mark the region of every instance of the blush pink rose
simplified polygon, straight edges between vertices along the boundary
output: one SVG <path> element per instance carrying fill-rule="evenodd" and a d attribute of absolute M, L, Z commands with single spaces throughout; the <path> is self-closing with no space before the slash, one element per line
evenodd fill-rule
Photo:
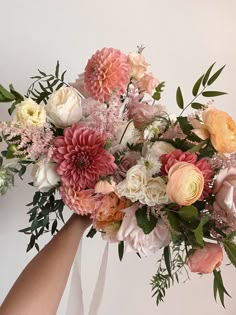
<path fill-rule="evenodd" d="M 143 55 L 139 53 L 130 53 L 128 56 L 128 63 L 130 67 L 130 77 L 132 77 L 136 80 L 140 80 L 143 76 L 146 71 L 149 64 L 146 61 Z"/>
<path fill-rule="evenodd" d="M 103 194 L 108 194 L 112 192 L 114 192 L 116 184 L 115 184 L 114 180 L 111 179 L 109 183 L 108 180 L 99 180 L 96 184 L 94 189 L 95 193 L 100 194 L 98 193 Z"/>
<path fill-rule="evenodd" d="M 218 175 L 215 182 L 213 187 L 213 191 L 215 194 L 215 201 L 213 205 L 214 210 L 222 219 L 227 225 L 236 227 L 236 167 L 226 168 L 221 170 Z"/>
<path fill-rule="evenodd" d="M 143 91 L 147 92 L 148 94 L 152 95 L 155 89 L 159 84 L 159 83 L 158 79 L 154 77 L 152 73 L 147 73 L 149 74 L 144 74 L 144 75 L 138 83 L 138 87 Z"/>
<path fill-rule="evenodd" d="M 219 244 L 207 243 L 206 244 L 203 248 L 202 248 L 195 250 L 193 254 L 189 257 L 187 262 L 188 266 L 191 271 L 192 272 L 204 274 L 210 273 L 221 265 L 223 258 L 223 252 L 222 248 Z"/>
<path fill-rule="evenodd" d="M 152 123 L 155 117 L 159 115 L 160 115 L 160 109 L 156 106 L 152 106 L 145 102 L 139 103 L 134 102 L 128 104 L 128 111 L 129 119 L 132 119 L 135 127 L 138 129 L 142 129 L 146 127 L 148 124 Z"/>
<path fill-rule="evenodd" d="M 140 158 L 140 152 L 130 151 L 122 158 L 119 166 L 118 167 L 118 174 L 122 177 L 120 178 L 125 178 L 126 176 L 127 171 L 132 167 L 137 164 L 137 162 Z"/>

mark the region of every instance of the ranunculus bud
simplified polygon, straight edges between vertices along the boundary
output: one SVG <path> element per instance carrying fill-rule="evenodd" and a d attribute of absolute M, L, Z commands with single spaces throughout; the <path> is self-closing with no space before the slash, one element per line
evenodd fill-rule
<path fill-rule="evenodd" d="M 203 274 L 210 273 L 214 270 L 220 266 L 223 259 L 223 251 L 221 245 L 212 243 L 206 243 L 206 245 L 202 248 L 195 250 L 193 254 L 189 256 L 187 263 L 191 271 L 192 272 L 199 273 Z"/>

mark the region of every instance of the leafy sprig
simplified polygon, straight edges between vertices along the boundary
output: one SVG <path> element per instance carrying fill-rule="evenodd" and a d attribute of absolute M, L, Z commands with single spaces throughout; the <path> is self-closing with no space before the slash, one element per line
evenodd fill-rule
<path fill-rule="evenodd" d="M 43 102 L 46 104 L 49 97 L 53 92 L 54 91 L 60 89 L 63 85 L 68 86 L 69 86 L 64 80 L 66 72 L 67 71 L 65 71 L 60 74 L 60 65 L 58 60 L 57 62 L 54 74 L 47 74 L 44 72 L 38 69 L 39 74 L 30 78 L 34 80 L 33 82 L 28 89 L 25 97 L 32 98 L 35 102 L 39 103 Z"/>
<path fill-rule="evenodd" d="M 176 95 L 176 100 L 177 104 L 182 111 L 181 112 L 179 116 L 183 116 L 182 115 L 186 109 L 190 106 L 194 109 L 201 109 L 205 107 L 205 105 L 201 103 L 196 102 L 196 100 L 199 96 L 208 97 L 214 97 L 223 95 L 228 93 L 217 91 L 205 91 L 209 86 L 215 82 L 220 75 L 223 70 L 225 66 L 224 66 L 219 69 L 212 75 L 211 74 L 213 68 L 215 64 L 216 63 L 213 63 L 204 74 L 200 76 L 200 77 L 195 83 L 192 89 L 192 92 L 193 98 L 186 106 L 185 104 L 183 95 L 182 91 L 180 87 L 177 88 Z"/>
<path fill-rule="evenodd" d="M 42 192 L 38 191 L 34 193 L 33 201 L 26 206 L 32 206 L 31 210 L 28 213 L 30 216 L 29 220 L 30 226 L 20 230 L 19 232 L 22 232 L 30 236 L 30 241 L 27 248 L 27 252 L 34 247 L 39 251 L 39 246 L 37 242 L 38 238 L 43 234 L 51 231 L 51 235 L 53 235 L 57 232 L 58 220 L 62 220 L 64 222 L 63 214 L 64 204 L 62 200 L 55 197 L 56 191 L 56 187 L 46 192 Z"/>

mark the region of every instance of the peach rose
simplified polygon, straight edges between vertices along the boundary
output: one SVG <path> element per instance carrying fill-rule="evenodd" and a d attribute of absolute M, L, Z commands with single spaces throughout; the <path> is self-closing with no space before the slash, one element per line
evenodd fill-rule
<path fill-rule="evenodd" d="M 202 248 L 195 250 L 193 254 L 189 257 L 187 262 L 189 269 L 190 267 L 191 272 L 199 273 L 203 274 L 210 273 L 214 270 L 220 266 L 223 259 L 223 252 L 222 247 L 218 244 L 210 243 L 206 243 L 206 245 Z"/>
<path fill-rule="evenodd" d="M 233 119 L 226 113 L 213 107 L 211 107 L 204 111 L 202 115 L 203 122 L 210 135 L 211 142 L 215 149 L 220 153 L 233 153 L 236 149 L 236 125 Z"/>
<path fill-rule="evenodd" d="M 114 181 L 114 180 L 111 179 L 111 182 L 109 182 L 106 180 L 101 180 L 97 182 L 94 189 L 95 191 L 95 193 L 107 194 L 113 192 L 114 192 L 115 187 L 116 185 Z"/>
<path fill-rule="evenodd" d="M 142 54 L 138 53 L 130 53 L 128 56 L 128 63 L 130 67 L 130 77 L 132 77 L 137 80 L 140 80 L 143 76 L 146 71 L 149 64 L 146 61 Z"/>
<path fill-rule="evenodd" d="M 159 83 L 158 79 L 155 78 L 152 73 L 147 73 L 149 74 L 144 74 L 144 75 L 138 83 L 139 88 L 143 91 L 147 92 L 148 94 L 152 95 L 155 89 L 159 84 Z"/>
<path fill-rule="evenodd" d="M 178 204 L 187 206 L 192 204 L 200 198 L 202 194 L 204 186 L 204 178 L 202 173 L 197 167 L 190 163 L 186 162 L 177 162 L 169 169 L 168 176 L 167 190 L 167 194 L 172 201 Z"/>
<path fill-rule="evenodd" d="M 94 225 L 97 229 L 101 229 L 102 228 L 108 224 L 113 222 L 114 221 L 120 221 L 122 220 L 124 216 L 124 212 L 120 211 L 130 206 L 128 200 L 124 197 L 119 198 L 116 194 L 112 192 L 112 193 L 105 195 L 101 201 L 101 202 L 96 212 Z"/>
<path fill-rule="evenodd" d="M 215 195 L 215 201 L 213 205 L 214 210 L 221 218 L 227 225 L 236 227 L 236 167 L 226 168 L 221 170 L 218 175 L 215 182 L 213 187 L 213 191 Z"/>

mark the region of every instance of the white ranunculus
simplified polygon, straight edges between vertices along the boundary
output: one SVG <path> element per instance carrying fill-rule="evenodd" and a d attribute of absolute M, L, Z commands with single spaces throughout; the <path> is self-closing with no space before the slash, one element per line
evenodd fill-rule
<path fill-rule="evenodd" d="M 46 108 L 47 115 L 49 119 L 56 127 L 61 128 L 69 127 L 75 123 L 78 123 L 82 118 L 82 112 L 81 99 L 75 89 L 70 87 L 61 87 L 60 89 L 52 93 L 47 103 Z"/>
<path fill-rule="evenodd" d="M 32 99 L 28 98 L 16 106 L 16 108 L 13 119 L 16 123 L 22 127 L 33 126 L 38 127 L 42 127 L 45 125 L 46 119 L 46 112 L 44 106 L 38 104 L 34 101 Z"/>
<path fill-rule="evenodd" d="M 144 165 L 139 165 L 137 164 L 128 170 L 126 175 L 126 179 L 119 183 L 116 187 L 116 192 L 119 197 L 124 196 L 126 197 L 133 202 L 137 201 L 138 200 L 142 200 L 143 196 L 143 188 L 146 184 L 147 180 L 146 175 L 146 169 Z"/>
<path fill-rule="evenodd" d="M 145 197 L 145 198 L 144 202 L 149 206 L 153 206 L 157 204 L 165 204 L 169 202 L 169 200 L 166 191 L 166 184 L 164 180 L 160 177 L 155 177 L 157 178 L 152 178 L 148 180 L 146 185 L 144 189 Z"/>
<path fill-rule="evenodd" d="M 32 171 L 32 175 L 34 179 L 34 186 L 38 188 L 40 191 L 45 192 L 57 185 L 60 179 L 59 175 L 57 174 L 55 169 L 56 165 L 54 162 L 50 161 L 49 162 L 47 158 L 44 158 L 40 160 L 34 166 Z"/>
<path fill-rule="evenodd" d="M 137 224 L 135 213 L 139 206 L 139 205 L 135 204 L 130 207 L 124 210 L 125 214 L 120 228 L 116 236 L 119 241 L 124 241 L 126 245 L 126 251 L 131 252 L 137 252 L 141 255 L 148 256 L 155 254 L 161 248 L 166 246 L 170 243 L 171 237 L 170 232 L 167 226 L 162 219 L 159 219 L 156 226 L 151 233 L 145 235 L 143 231 Z"/>

